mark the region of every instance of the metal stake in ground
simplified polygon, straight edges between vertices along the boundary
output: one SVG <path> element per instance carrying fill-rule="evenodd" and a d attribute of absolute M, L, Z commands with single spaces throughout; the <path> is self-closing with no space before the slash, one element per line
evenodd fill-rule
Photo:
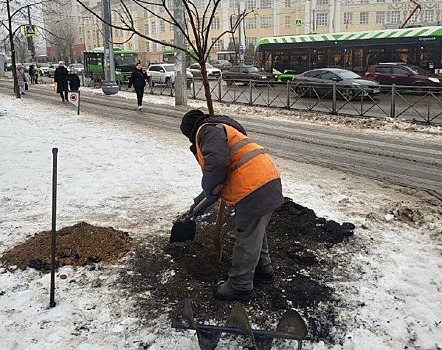
<path fill-rule="evenodd" d="M 57 155 L 58 151 L 57 147 L 52 149 L 53 159 L 53 169 L 52 192 L 52 233 L 51 256 L 51 274 L 50 297 L 50 307 L 55 307 L 56 303 L 54 299 L 55 293 L 55 272 L 56 264 L 55 260 L 56 244 L 56 197 L 57 175 Z"/>

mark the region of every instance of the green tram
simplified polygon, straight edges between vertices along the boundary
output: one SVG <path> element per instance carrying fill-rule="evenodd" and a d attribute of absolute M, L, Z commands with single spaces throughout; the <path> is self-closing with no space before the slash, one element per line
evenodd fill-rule
<path fill-rule="evenodd" d="M 137 62 L 139 61 L 138 56 L 138 52 L 133 50 L 123 50 L 115 47 L 113 51 L 115 66 L 115 79 L 118 84 L 121 84 L 126 82 L 134 69 Z M 85 76 L 95 80 L 104 80 L 104 48 L 98 48 L 88 51 L 84 51 Z"/>
<path fill-rule="evenodd" d="M 335 67 L 347 69 L 362 74 L 368 65 L 386 62 L 403 62 L 415 65 L 437 74 L 442 74 L 442 26 L 430 26 L 399 29 L 392 29 L 369 31 L 298 35 L 261 38 L 258 42 L 255 51 L 255 62 L 257 66 L 269 71 L 275 69 L 281 72 L 289 71 L 295 75 L 314 68 Z"/>

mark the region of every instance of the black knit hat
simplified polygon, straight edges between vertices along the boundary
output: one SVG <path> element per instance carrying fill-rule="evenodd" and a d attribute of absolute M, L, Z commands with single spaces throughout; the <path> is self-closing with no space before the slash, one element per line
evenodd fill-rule
<path fill-rule="evenodd" d="M 204 117 L 204 113 L 200 110 L 191 110 L 184 115 L 181 123 L 180 128 L 183 134 L 191 140 L 193 130 L 195 126 L 197 121 L 202 117 Z"/>

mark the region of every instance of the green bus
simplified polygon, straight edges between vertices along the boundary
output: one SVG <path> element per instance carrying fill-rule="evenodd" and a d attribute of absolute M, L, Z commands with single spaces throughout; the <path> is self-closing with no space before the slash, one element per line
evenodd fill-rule
<path fill-rule="evenodd" d="M 170 49 L 165 49 L 162 51 L 163 61 L 164 62 L 171 63 L 175 63 L 177 59 L 177 54 L 176 56 L 177 51 L 175 49 L 169 48 Z M 186 65 L 189 66 L 194 63 L 196 62 L 193 58 L 188 55 L 186 55 L 187 59 L 186 60 Z"/>
<path fill-rule="evenodd" d="M 442 26 L 430 26 L 399 29 L 390 29 L 370 31 L 282 36 L 261 38 L 256 45 L 255 56 L 255 65 L 269 71 L 276 70 L 282 72 L 290 72 L 297 74 L 314 68 L 333 67 L 348 69 L 360 74 L 364 72 L 368 65 L 386 62 L 402 62 L 415 65 L 437 74 L 442 74 Z"/>
<path fill-rule="evenodd" d="M 126 82 L 134 69 L 137 62 L 139 61 L 138 56 L 138 52 L 133 50 L 123 50 L 115 47 L 113 51 L 115 66 L 115 81 L 120 84 Z M 97 48 L 89 51 L 84 51 L 84 56 L 85 76 L 97 80 L 104 80 L 104 48 Z"/>

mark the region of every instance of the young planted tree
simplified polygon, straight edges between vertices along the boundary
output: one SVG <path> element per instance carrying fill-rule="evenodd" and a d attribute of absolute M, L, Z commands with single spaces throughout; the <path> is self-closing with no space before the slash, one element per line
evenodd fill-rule
<path fill-rule="evenodd" d="M 194 60 L 199 63 L 201 68 L 202 80 L 209 113 L 214 114 L 213 104 L 209 82 L 207 75 L 206 62 L 215 43 L 223 37 L 234 34 L 244 18 L 252 11 L 238 11 L 238 15 L 231 21 L 229 29 L 223 31 L 212 40 L 210 33 L 212 28 L 213 22 L 217 16 L 222 0 L 206 0 L 204 6 L 202 1 L 193 0 L 118 0 L 112 1 L 112 12 L 115 13 L 118 19 L 118 24 L 105 22 L 100 14 L 93 11 L 84 0 L 75 0 L 93 15 L 113 28 L 129 32 L 132 34 L 151 41 L 183 52 Z M 162 40 L 145 33 L 143 29 L 136 26 L 135 21 L 135 14 L 139 13 L 147 14 L 162 21 L 167 25 L 172 26 L 184 37 L 185 44 L 181 45 Z M 177 16 L 176 7 L 178 1 L 180 6 L 183 8 L 183 13 Z"/>

